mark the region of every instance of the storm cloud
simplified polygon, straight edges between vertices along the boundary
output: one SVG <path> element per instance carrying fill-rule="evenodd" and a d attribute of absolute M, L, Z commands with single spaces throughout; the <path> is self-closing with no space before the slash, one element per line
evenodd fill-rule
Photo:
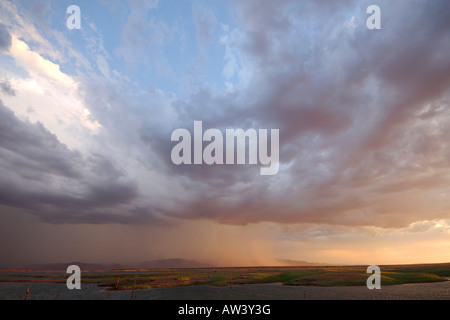
<path fill-rule="evenodd" d="M 4 24 L 0 23 L 0 52 L 4 51 L 8 51 L 11 46 L 12 38 L 7 28 Z"/>
<path fill-rule="evenodd" d="M 11 110 L 5 107 L 0 99 L 0 165 L 2 169 L 2 177 L 0 185 L 0 204 L 30 210 L 45 221 L 59 222 L 94 223 L 106 220 L 126 222 L 120 217 L 115 217 L 118 211 L 131 202 L 138 196 L 138 191 L 133 183 L 123 179 L 123 174 L 106 158 L 98 154 L 81 155 L 79 152 L 70 150 L 39 123 L 34 124 L 19 120 Z"/>
<path fill-rule="evenodd" d="M 220 15 L 208 9 L 196 10 L 193 25 L 199 46 L 198 53 L 209 57 L 200 68 L 199 57 L 185 60 L 192 67 L 180 76 L 180 93 L 166 91 L 153 84 L 142 86 L 117 72 L 93 75 L 92 70 L 76 77 L 82 103 L 101 127 L 91 140 L 99 151 L 69 149 L 40 124 L 20 120 L 2 104 L 1 136 L 2 166 L 7 173 L 1 179 L 3 204 L 33 209 L 41 217 L 49 221 L 136 222 L 155 219 L 210 219 L 221 223 L 242 225 L 261 222 L 338 224 L 352 226 L 404 227 L 420 219 L 448 219 L 446 198 L 435 195 L 445 193 L 449 182 L 448 159 L 450 152 L 448 140 L 450 121 L 448 102 L 450 79 L 448 2 L 444 1 L 395 1 L 382 1 L 382 30 L 367 30 L 366 23 L 368 1 L 317 2 L 313 1 L 235 1 L 228 3 L 236 14 L 233 25 L 220 26 Z M 169 158 L 174 143 L 170 141 L 171 132 L 179 127 L 192 131 L 195 120 L 203 121 L 204 128 L 280 129 L 280 171 L 273 177 L 260 177 L 258 166 L 246 165 L 223 166 L 191 165 L 175 166 Z M 177 23 L 163 22 L 157 14 L 158 2 L 146 4 L 137 1 L 131 8 L 122 33 L 116 54 L 135 65 L 147 53 L 162 63 L 165 51 L 179 40 L 182 53 L 187 42 Z M 202 81 L 209 64 L 222 65 L 227 89 L 223 90 Z M 215 44 L 225 50 L 222 56 L 207 56 Z M 96 54 L 106 51 L 101 41 L 92 41 Z M 104 55 L 102 71 L 114 56 Z M 142 65 L 142 71 L 156 70 L 150 63 Z M 170 62 L 167 70 L 178 70 Z M 155 12 L 151 19 L 145 18 Z"/>

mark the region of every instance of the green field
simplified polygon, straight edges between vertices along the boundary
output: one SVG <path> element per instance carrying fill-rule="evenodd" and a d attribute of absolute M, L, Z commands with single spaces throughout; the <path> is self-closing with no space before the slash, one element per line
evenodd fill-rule
<path fill-rule="evenodd" d="M 203 285 L 219 287 L 250 284 L 280 283 L 284 285 L 295 286 L 365 286 L 367 280 L 370 275 L 366 273 L 367 266 L 322 266 L 318 267 L 259 267 L 174 269 L 126 270 L 94 271 L 83 271 L 81 279 L 83 284 L 95 284 L 110 290 L 122 290 L 160 288 Z M 446 264 L 408 265 L 380 265 L 381 271 L 381 285 L 394 285 L 412 283 L 423 283 L 445 281 L 450 277 L 450 263 Z M 0 271 L 0 282 L 14 282 L 65 283 L 68 276 L 65 272 L 12 270 L 13 271 Z"/>

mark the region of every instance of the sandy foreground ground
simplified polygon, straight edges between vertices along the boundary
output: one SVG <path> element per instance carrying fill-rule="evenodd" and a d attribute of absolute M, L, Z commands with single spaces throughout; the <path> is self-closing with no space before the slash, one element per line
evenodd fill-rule
<path fill-rule="evenodd" d="M 410 284 L 387 286 L 382 286 L 380 290 L 370 290 L 365 287 L 326 287 L 304 286 L 289 286 L 278 284 L 239 285 L 230 287 L 192 286 L 188 287 L 160 288 L 141 290 L 136 290 L 134 299 L 155 300 L 263 300 L 355 300 L 406 300 L 417 299 L 450 300 L 450 281 L 445 282 L 418 284 Z M 28 287 L 29 289 L 28 300 L 53 300 L 57 299 L 66 300 L 124 300 L 131 299 L 131 291 L 110 291 L 92 284 L 82 285 L 81 290 L 68 290 L 64 284 L 46 283 L 0 283 L 0 299 L 14 299 L 23 300 Z"/>

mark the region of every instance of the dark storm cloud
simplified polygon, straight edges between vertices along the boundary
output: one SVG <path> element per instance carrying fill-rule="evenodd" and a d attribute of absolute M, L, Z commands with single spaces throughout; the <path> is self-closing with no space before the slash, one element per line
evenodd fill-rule
<path fill-rule="evenodd" d="M 99 223 L 107 221 L 111 222 L 116 221 L 125 222 L 119 210 L 127 210 L 135 211 L 137 206 L 133 206 L 128 210 L 125 206 L 138 197 L 138 191 L 134 184 L 122 178 L 123 174 L 108 159 L 101 155 L 95 154 L 84 156 L 75 151 L 71 151 L 39 123 L 33 124 L 21 121 L 0 100 L 0 164 L 2 172 L 2 177 L 0 181 L 0 203 L 6 205 L 30 210 L 34 214 L 43 220 L 53 222 Z M 133 222 L 137 218 L 141 220 L 153 220 L 150 209 L 128 219 L 128 223 Z"/>
<path fill-rule="evenodd" d="M 142 221 L 161 222 L 158 217 L 202 218 L 233 224 L 267 221 L 287 223 L 316 223 L 354 225 L 403 226 L 418 220 L 448 217 L 444 200 L 431 201 L 449 181 L 447 171 L 450 154 L 448 100 L 450 77 L 449 1 L 381 1 L 382 30 L 367 30 L 366 25 L 368 1 L 249 1 L 233 1 L 237 22 L 236 29 L 228 32 L 238 35 L 223 43 L 241 60 L 240 71 L 249 75 L 248 82 L 236 83 L 233 90 L 220 91 L 200 81 L 185 96 L 166 93 L 156 88 L 139 89 L 127 78 L 111 80 L 80 77 L 85 104 L 102 126 L 97 139 L 116 152 L 84 155 L 64 146 L 42 126 L 20 121 L 3 107 L 0 130 L 1 164 L 6 173 L 1 180 L 0 203 L 31 209 L 44 220 L 58 222 L 108 222 L 137 223 Z M 259 166 L 242 165 L 226 166 L 174 165 L 169 157 L 175 143 L 170 141 L 171 131 L 183 127 L 192 133 L 194 120 L 203 120 L 203 128 L 280 129 L 280 170 L 276 176 L 259 176 Z M 127 46 L 117 53 L 136 59 L 163 50 L 173 29 L 165 23 L 146 19 L 146 15 L 157 3 L 134 2 L 122 36 Z M 196 20 L 199 43 L 204 44 L 213 39 L 210 29 L 220 17 L 206 12 L 198 15 Z M 114 159 L 120 159 L 127 170 L 119 170 Z"/>
<path fill-rule="evenodd" d="M 238 86 L 234 91 L 219 92 L 207 86 L 198 87 L 188 96 L 182 99 L 152 91 L 136 94 L 128 84 L 97 84 L 96 90 L 88 86 L 88 104 L 96 115 L 113 133 L 116 140 L 135 147 L 142 155 L 142 165 L 151 170 L 156 169 L 183 187 L 185 194 L 170 194 L 171 209 L 160 207 L 164 215 L 185 218 L 205 218 L 233 224 L 266 221 L 390 226 L 406 225 L 426 214 L 428 219 L 443 217 L 440 203 L 432 210 L 423 194 L 418 196 L 414 190 L 429 187 L 434 175 L 422 177 L 417 171 L 417 165 L 444 170 L 445 157 L 450 154 L 450 147 L 445 137 L 450 120 L 444 111 L 449 106 L 445 96 L 450 84 L 449 38 L 448 1 L 382 2 L 382 30 L 371 31 L 365 27 L 367 2 L 344 1 L 340 2 L 242 1 L 234 2 L 240 17 L 237 39 L 227 44 L 249 63 L 251 77 L 247 85 Z M 203 120 L 203 129 L 252 128 L 280 129 L 280 172 L 274 177 L 260 177 L 258 166 L 219 166 L 173 165 L 169 154 L 175 144 L 170 141 L 171 132 L 178 128 L 188 129 L 192 134 L 194 120 Z M 434 188 L 448 184 L 446 176 L 442 174 Z M 439 120 L 439 131 L 430 128 L 430 122 Z M 425 105 L 433 105 L 426 111 L 422 110 Z M 106 101 L 112 107 L 104 109 Z M 130 133 L 125 128 L 135 128 Z"/>
<path fill-rule="evenodd" d="M 15 91 L 12 87 L 8 79 L 3 79 L 5 80 L 0 80 L 0 88 L 2 92 L 10 96 L 15 96 Z"/>
<path fill-rule="evenodd" d="M 78 178 L 80 173 L 76 171 L 77 163 L 82 159 L 78 153 L 69 151 L 64 145 L 60 144 L 56 137 L 48 132 L 40 123 L 33 125 L 24 123 L 19 120 L 10 109 L 6 108 L 0 100 L 0 110 L 1 114 L 0 121 L 0 144 L 3 155 L 2 160 L 19 168 L 18 172 L 24 174 L 36 172 L 38 175 L 45 174 L 53 174 L 70 178 Z"/>
<path fill-rule="evenodd" d="M 242 168 L 229 169 L 223 188 L 205 191 L 199 198 L 184 206 L 181 215 L 200 218 L 209 217 L 223 222 L 238 223 L 265 221 L 358 224 L 371 224 L 387 226 L 405 225 L 426 214 L 429 219 L 442 217 L 442 212 L 431 213 L 425 201 L 415 200 L 415 205 L 407 205 L 414 189 L 428 186 L 431 177 L 412 179 L 407 175 L 415 174 L 412 166 L 404 165 L 403 161 L 436 168 L 450 151 L 448 143 L 442 140 L 444 132 L 431 134 L 429 124 L 418 122 L 415 116 L 426 104 L 449 103 L 444 97 L 450 85 L 450 61 L 445 53 L 450 47 L 448 16 L 450 6 L 446 1 L 409 3 L 403 2 L 380 2 L 383 14 L 383 29 L 374 33 L 365 27 L 365 9 L 370 3 L 360 4 L 359 22 L 355 30 L 344 27 L 356 2 L 347 1 L 328 7 L 318 2 L 299 3 L 246 1 L 237 3 L 243 18 L 244 42 L 235 42 L 234 47 L 256 64 L 251 81 L 244 93 L 248 100 L 241 100 L 232 94 L 217 96 L 203 92 L 192 96 L 182 109 L 184 116 L 190 120 L 201 119 L 210 121 L 212 127 L 248 127 L 280 128 L 281 161 L 286 164 L 291 162 L 287 176 L 271 177 L 265 181 L 255 178 L 247 189 L 232 192 L 233 188 L 242 182 Z M 210 183 L 216 177 L 207 169 L 185 167 L 184 172 L 190 172 L 193 179 Z M 429 136 L 427 157 L 410 150 L 410 144 L 420 144 L 418 132 Z M 303 21 L 310 21 L 312 15 L 316 20 L 314 34 L 306 35 L 295 28 L 295 19 L 300 27 Z M 380 196 L 371 196 L 371 186 L 375 178 L 386 192 Z M 285 191 L 277 195 L 269 185 L 275 183 L 285 181 L 280 187 Z M 391 192 L 393 183 L 405 192 L 401 195 Z M 443 175 L 437 185 L 444 186 L 449 180 Z M 437 119 L 443 124 L 448 122 L 448 117 Z M 188 129 L 193 125 L 186 121 Z M 399 16 L 408 16 L 407 21 Z M 358 184 L 362 189 L 353 189 Z"/>
<path fill-rule="evenodd" d="M 12 40 L 12 38 L 6 26 L 5 25 L 0 23 L 0 52 L 3 51 L 8 51 L 11 46 Z"/>
<path fill-rule="evenodd" d="M 450 40 L 444 34 L 450 30 L 450 25 L 446 13 L 450 13 L 450 5 L 442 0 L 434 2 L 418 2 L 411 6 L 407 13 L 410 18 L 406 21 L 399 19 L 401 8 L 393 5 L 393 10 L 386 13 L 386 28 L 393 29 L 388 38 L 389 43 L 382 37 L 369 37 L 368 31 L 359 31 L 353 42 L 362 58 L 360 63 L 368 66 L 380 83 L 381 91 L 393 98 L 383 102 L 389 107 L 374 129 L 372 134 L 364 143 L 366 148 L 376 148 L 388 143 L 395 134 L 395 130 L 412 118 L 410 114 L 422 107 L 424 103 L 440 97 L 448 88 L 450 84 L 450 60 L 441 53 L 450 48 Z M 363 74 L 355 72 L 358 66 L 354 64 L 351 69 L 360 81 Z M 364 47 L 356 45 L 364 41 Z"/>

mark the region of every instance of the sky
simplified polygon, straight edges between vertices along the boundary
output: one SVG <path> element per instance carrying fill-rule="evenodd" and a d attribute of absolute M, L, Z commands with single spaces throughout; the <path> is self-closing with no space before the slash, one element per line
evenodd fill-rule
<path fill-rule="evenodd" d="M 282 259 L 338 264 L 448 263 L 450 259 L 450 1 L 442 0 L 352 1 L 186 0 L 0 1 L 0 267 L 21 266 L 26 264 L 75 261 L 130 264 L 153 259 L 184 258 L 219 266 L 274 265 Z M 203 129 L 279 129 L 279 171 L 273 175 L 260 175 L 260 164 L 189 164 L 174 165 L 170 153 L 177 143 L 171 140 L 172 131 L 183 128 L 193 133 L 194 121 L 202 121 Z M 381 29 L 367 29 L 369 5 L 380 6 Z M 69 5 L 80 7 L 80 29 L 68 29 Z"/>

